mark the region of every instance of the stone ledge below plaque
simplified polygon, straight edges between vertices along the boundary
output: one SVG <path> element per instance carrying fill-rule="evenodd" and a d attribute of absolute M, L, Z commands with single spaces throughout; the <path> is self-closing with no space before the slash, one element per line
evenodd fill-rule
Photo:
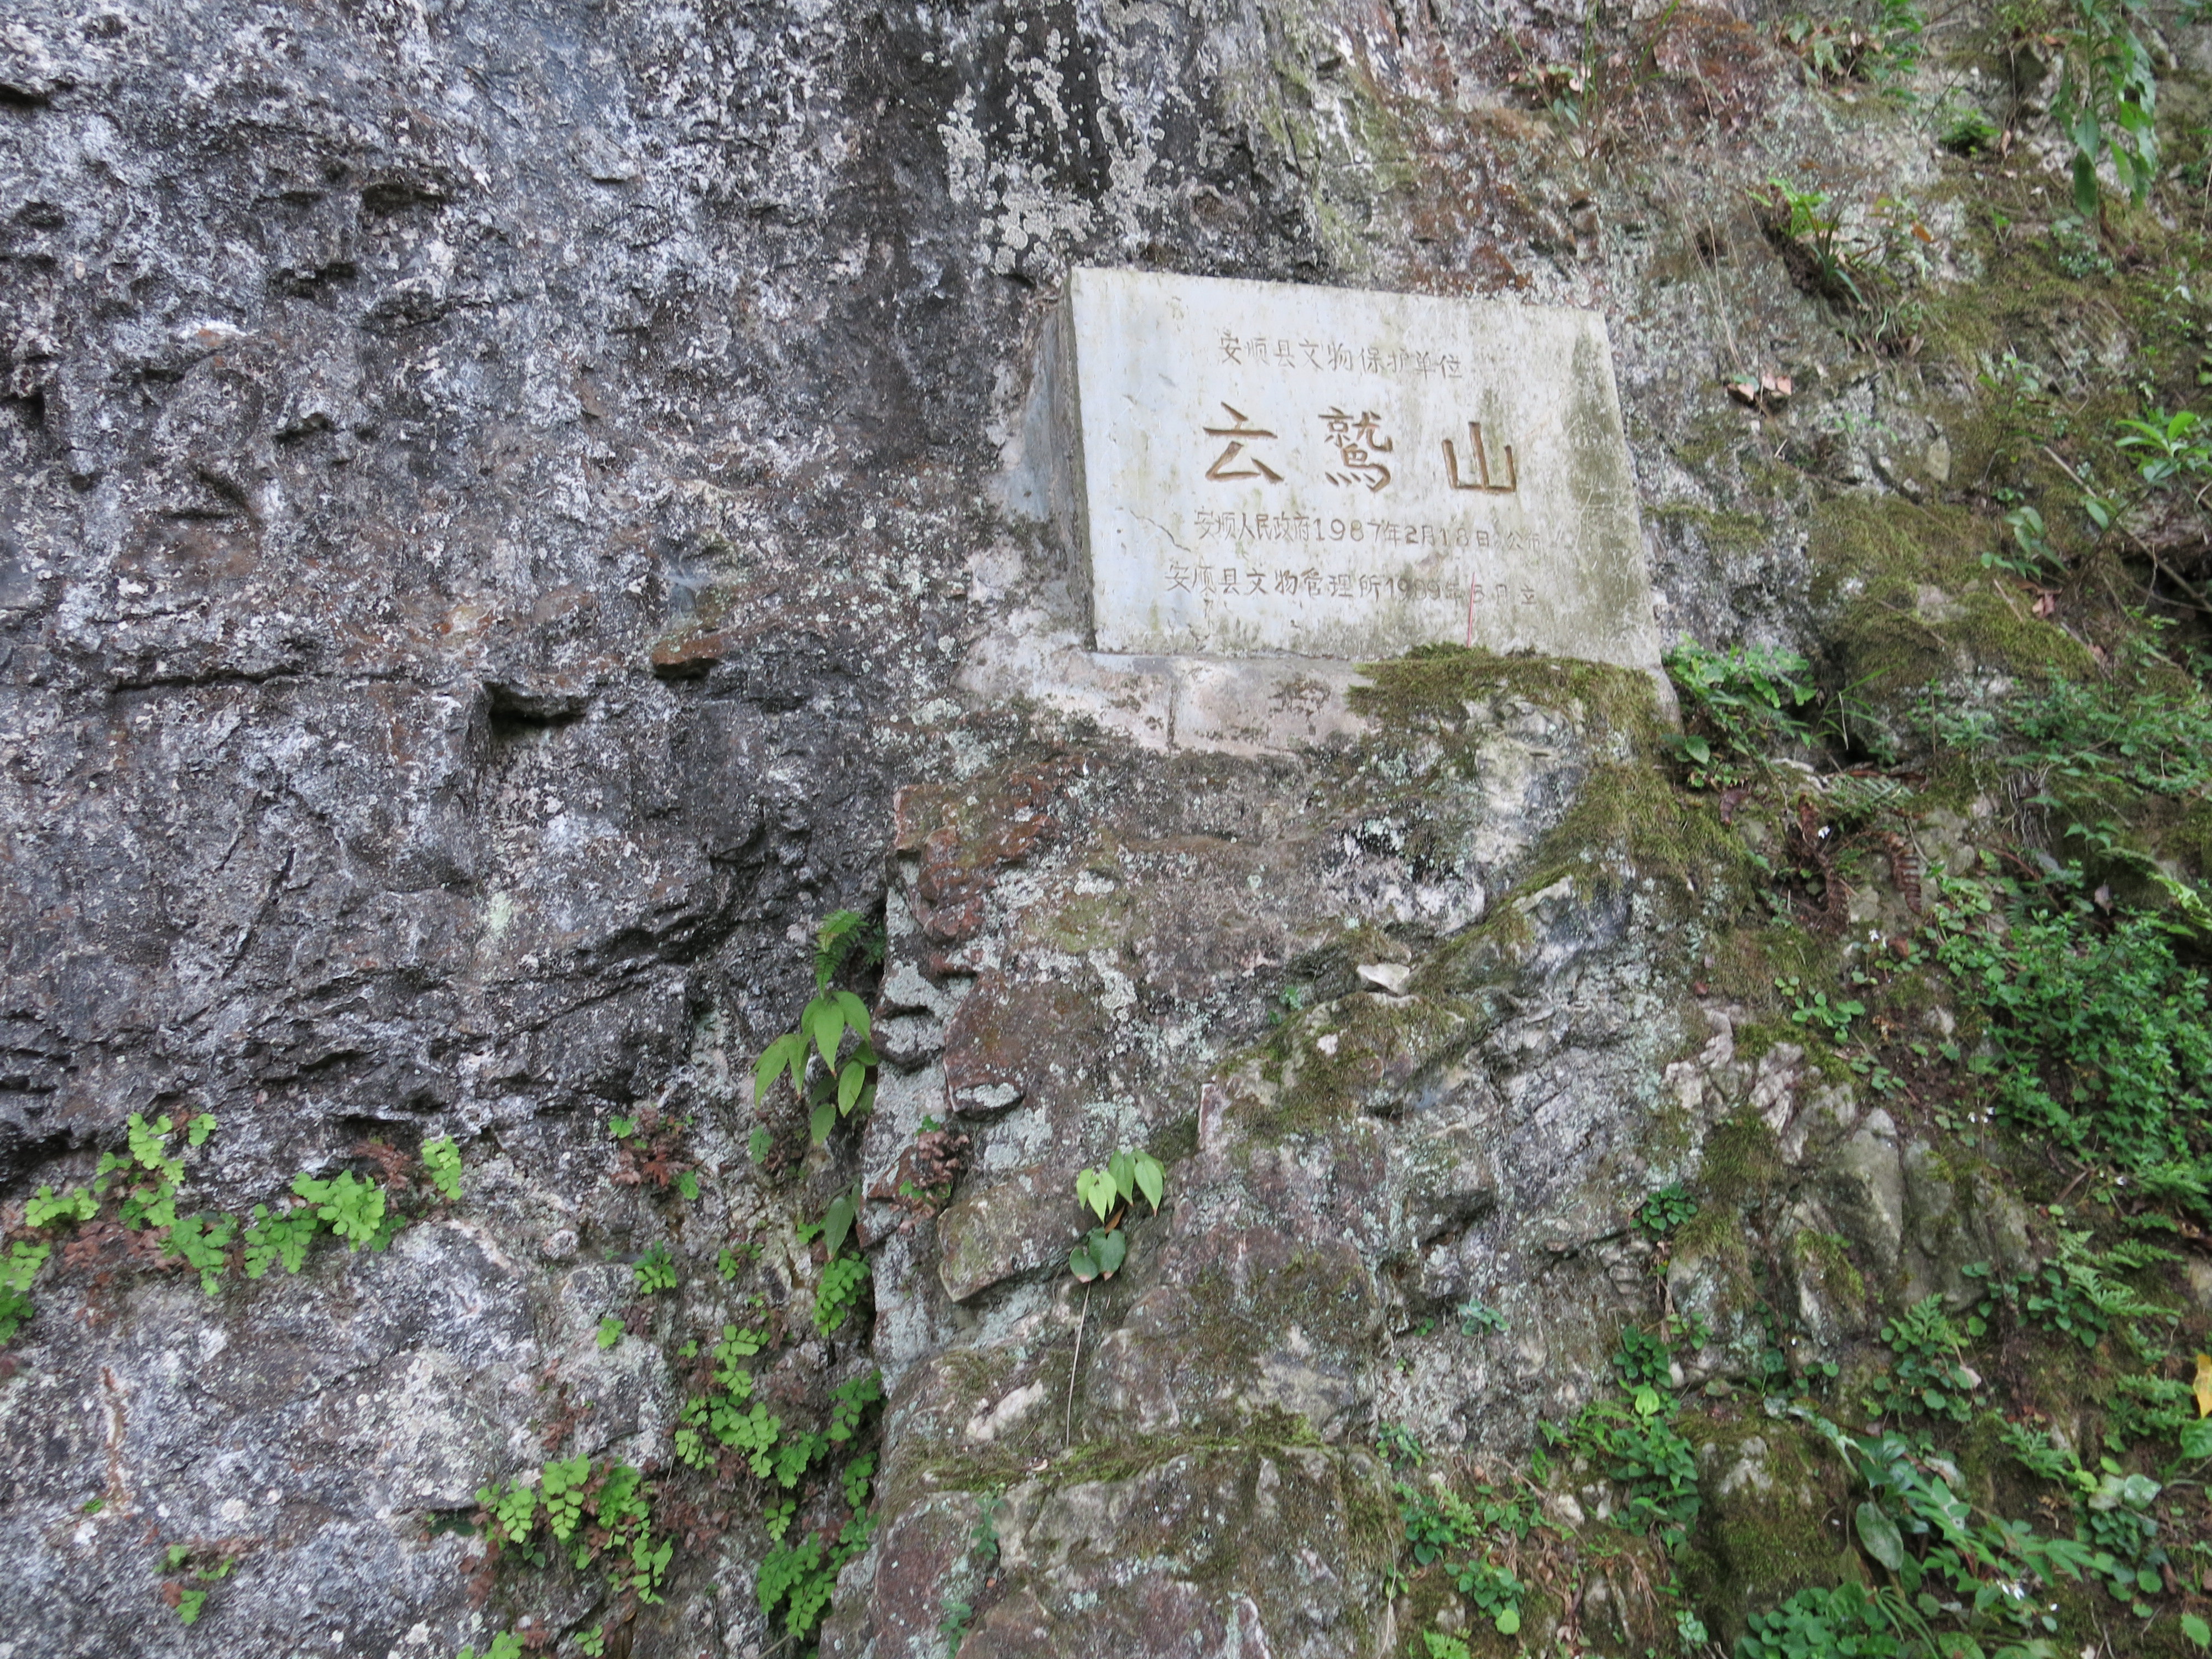
<path fill-rule="evenodd" d="M 1148 750 L 1254 755 L 1283 753 L 1366 731 L 1368 723 L 1347 706 L 1346 691 L 1367 682 L 1353 663 L 1284 654 L 1229 659 L 1180 654 L 1122 654 L 1093 651 L 1068 635 L 1022 637 L 1000 633 L 979 642 L 957 678 L 962 692 L 995 704 L 1023 699 L 1067 719 L 1087 720 Z"/>

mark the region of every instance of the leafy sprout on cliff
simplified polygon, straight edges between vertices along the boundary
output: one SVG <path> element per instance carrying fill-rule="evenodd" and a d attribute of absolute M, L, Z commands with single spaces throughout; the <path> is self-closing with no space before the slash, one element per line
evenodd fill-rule
<path fill-rule="evenodd" d="M 1118 1231 L 1120 1219 L 1140 1193 L 1156 1214 L 1164 1191 L 1164 1171 L 1158 1160 L 1149 1153 L 1117 1151 L 1104 1166 L 1079 1171 L 1074 1182 L 1079 1199 L 1100 1221 L 1070 1253 L 1070 1271 L 1085 1284 L 1097 1278 L 1109 1278 L 1122 1266 L 1127 1252 L 1127 1238 Z"/>
<path fill-rule="evenodd" d="M 824 1144 L 838 1121 L 872 1107 L 876 1086 L 870 1075 L 879 1062 L 871 1043 L 871 1021 L 865 1002 L 853 991 L 833 988 L 832 981 L 856 955 L 867 965 L 881 960 L 884 946 L 880 930 L 869 927 L 857 913 L 842 909 L 831 914 L 817 930 L 815 969 L 817 991 L 801 1012 L 797 1030 L 772 1041 L 760 1055 L 756 1072 L 756 1104 L 765 1099 L 780 1078 L 787 1074 L 794 1094 L 810 1108 L 810 1133 L 815 1145 Z M 809 1076 L 817 1054 L 822 1070 Z M 849 1052 L 844 1048 L 848 1034 L 854 1041 Z"/>
<path fill-rule="evenodd" d="M 1676 741 L 1681 758 L 1689 764 L 1691 787 L 1727 788 L 1745 782 L 1762 767 L 1774 749 L 1805 744 L 1811 734 L 1796 711 L 1815 700 L 1815 691 L 1802 677 L 1810 671 L 1809 662 L 1794 652 L 1767 647 L 1739 647 L 1727 652 L 1713 651 L 1686 635 L 1663 656 L 1667 671 L 1683 696 L 1690 729 Z"/>

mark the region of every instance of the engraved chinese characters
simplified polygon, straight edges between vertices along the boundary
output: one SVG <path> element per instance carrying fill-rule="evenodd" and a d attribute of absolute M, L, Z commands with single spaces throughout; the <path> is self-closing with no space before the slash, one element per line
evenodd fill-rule
<path fill-rule="evenodd" d="M 1654 666 L 1658 645 L 1602 320 L 1578 311 L 1125 272 L 1074 272 L 1068 304 L 1083 546 L 1087 555 L 1096 648 L 1106 652 L 1375 657 L 1443 640 Z"/>

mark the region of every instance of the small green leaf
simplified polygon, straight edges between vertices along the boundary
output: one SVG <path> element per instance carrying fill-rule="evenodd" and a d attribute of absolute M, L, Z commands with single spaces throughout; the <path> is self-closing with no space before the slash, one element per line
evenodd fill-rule
<path fill-rule="evenodd" d="M 1901 1570 L 1905 1558 L 1903 1538 L 1894 1521 L 1875 1504 L 1870 1501 L 1860 1504 L 1855 1514 L 1856 1528 L 1862 1544 L 1875 1559 L 1893 1572 Z"/>
<path fill-rule="evenodd" d="M 1098 1277 L 1099 1270 L 1094 1260 L 1084 1246 L 1079 1245 L 1071 1249 L 1068 1261 L 1071 1273 L 1079 1281 L 1088 1283 Z"/>
<path fill-rule="evenodd" d="M 840 1073 L 837 1088 L 837 1110 L 841 1115 L 850 1115 L 866 1082 L 866 1068 L 856 1060 L 847 1062 Z"/>
<path fill-rule="evenodd" d="M 1090 1252 L 1103 1276 L 1109 1277 L 1121 1267 L 1126 1258 L 1127 1237 L 1120 1232 L 1094 1231 L 1090 1239 Z"/>
<path fill-rule="evenodd" d="M 851 1231 L 856 1213 L 854 1200 L 848 1195 L 841 1195 L 830 1206 L 823 1221 L 823 1236 L 827 1257 L 833 1261 Z"/>
<path fill-rule="evenodd" d="M 757 1066 L 756 1080 L 756 1103 L 764 1098 L 780 1073 L 787 1069 L 791 1071 L 794 1089 L 800 1087 L 805 1062 L 806 1040 L 800 1033 L 790 1033 L 772 1042 L 763 1052 Z"/>
<path fill-rule="evenodd" d="M 809 1032 L 825 1064 L 834 1066 L 837 1050 L 842 1043 L 845 1025 L 844 1013 L 835 995 L 826 994 L 811 1001 L 802 1016 L 801 1029 Z"/>
<path fill-rule="evenodd" d="M 1148 1154 L 1139 1154 L 1135 1160 L 1134 1176 L 1136 1186 L 1156 1212 L 1164 1196 L 1164 1176 L 1163 1167 L 1158 1159 Z"/>
<path fill-rule="evenodd" d="M 837 1119 L 834 1103 L 826 1099 L 816 1107 L 811 1116 L 810 1131 L 813 1144 L 824 1145 Z"/>
<path fill-rule="evenodd" d="M 1112 1210 L 1115 1188 L 1111 1176 L 1105 1170 L 1085 1170 L 1079 1172 L 1076 1183 L 1079 1200 L 1094 1212 L 1103 1222 Z"/>
<path fill-rule="evenodd" d="M 1501 1634 L 1510 1636 L 1518 1632 L 1521 1627 L 1521 1618 L 1518 1609 L 1509 1606 L 1498 1612 L 1493 1621 L 1495 1629 Z"/>
<path fill-rule="evenodd" d="M 839 991 L 834 994 L 845 1025 L 850 1028 L 862 1042 L 868 1040 L 871 1030 L 870 1018 L 866 1005 L 859 996 L 848 991 Z"/>
<path fill-rule="evenodd" d="M 1117 1151 L 1109 1159 L 1106 1168 L 1114 1185 L 1117 1197 L 1123 1201 L 1128 1200 L 1134 1193 L 1134 1165 L 1133 1157 L 1126 1151 Z"/>
<path fill-rule="evenodd" d="M 2203 1618 L 2194 1613 L 2181 1613 L 2179 1622 L 2180 1630 L 2185 1638 L 2200 1650 L 2212 1650 L 2212 1626 Z"/>

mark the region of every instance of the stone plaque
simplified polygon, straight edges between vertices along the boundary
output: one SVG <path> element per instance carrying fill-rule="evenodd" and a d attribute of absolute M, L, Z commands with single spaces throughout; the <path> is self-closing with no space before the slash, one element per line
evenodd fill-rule
<path fill-rule="evenodd" d="M 1603 319 L 1583 310 L 1113 270 L 1081 270 L 1072 274 L 1063 349 L 1073 386 L 1060 392 L 1080 439 L 1072 494 L 1089 568 L 1095 648 L 1103 653 L 1376 657 L 1443 641 L 1656 668 L 1660 647 Z"/>

